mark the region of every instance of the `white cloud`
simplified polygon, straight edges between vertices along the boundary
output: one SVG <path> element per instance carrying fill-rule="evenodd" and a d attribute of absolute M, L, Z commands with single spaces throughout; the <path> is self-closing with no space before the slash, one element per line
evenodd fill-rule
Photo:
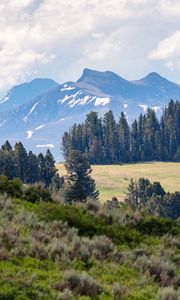
<path fill-rule="evenodd" d="M 16 83 L 29 79 L 34 76 L 51 76 L 60 81 L 76 78 L 84 67 L 89 67 L 99 69 L 108 69 L 116 71 L 123 75 L 136 77 L 140 70 L 143 73 L 150 69 L 154 68 L 153 60 L 147 59 L 149 53 L 159 44 L 157 51 L 161 45 L 161 41 L 172 32 L 178 31 L 180 13 L 179 0 L 82 0 L 0 0 L 0 7 L 0 90 L 5 89 Z M 166 64 L 172 63 L 172 60 L 168 58 Z"/>
<path fill-rule="evenodd" d="M 161 60 L 165 60 L 167 65 L 170 69 L 179 68 L 180 68 L 180 30 L 178 31 L 177 31 L 167 38 L 161 41 L 160 42 L 155 50 L 152 51 L 150 55 L 150 59 Z"/>

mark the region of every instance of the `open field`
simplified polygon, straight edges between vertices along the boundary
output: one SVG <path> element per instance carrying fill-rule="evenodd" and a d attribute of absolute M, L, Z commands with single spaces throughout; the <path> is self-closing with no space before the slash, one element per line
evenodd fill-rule
<path fill-rule="evenodd" d="M 119 197 L 117 198 L 122 199 L 125 197 L 125 193 L 127 189 L 128 183 L 131 178 L 137 179 L 141 177 L 147 178 L 151 181 L 160 181 L 165 190 L 171 192 L 175 191 L 180 190 L 180 163 L 174 163 L 154 162 L 152 163 L 137 164 L 125 165 L 100 165 L 92 166 L 93 171 L 92 176 L 96 181 L 97 187 L 100 192 L 100 200 L 103 201 L 110 199 L 114 196 Z M 57 165 L 59 171 L 62 176 L 66 174 L 63 163 Z"/>

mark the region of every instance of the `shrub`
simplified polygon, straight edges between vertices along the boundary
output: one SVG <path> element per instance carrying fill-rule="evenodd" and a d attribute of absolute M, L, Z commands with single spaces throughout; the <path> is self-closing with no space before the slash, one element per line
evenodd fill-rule
<path fill-rule="evenodd" d="M 126 287 L 121 285 L 118 283 L 114 283 L 112 293 L 113 295 L 113 299 L 116 300 L 123 300 L 127 292 L 127 288 Z"/>
<path fill-rule="evenodd" d="M 73 295 L 71 291 L 69 289 L 65 289 L 64 292 L 63 292 L 58 296 L 57 300 L 69 300 L 73 299 Z"/>
<path fill-rule="evenodd" d="M 5 193 L 6 191 L 7 186 L 8 182 L 8 178 L 5 176 L 1 175 L 0 178 L 0 193 Z"/>
<path fill-rule="evenodd" d="M 179 296 L 180 298 L 180 292 L 176 291 L 171 287 L 166 287 L 168 288 L 163 288 L 159 290 L 157 295 L 155 299 L 156 300 L 176 300 L 180 299 Z"/>
<path fill-rule="evenodd" d="M 48 249 L 49 256 L 51 260 L 55 261 L 61 258 L 61 257 L 65 252 L 65 245 L 61 241 L 56 238 L 53 238 L 51 242 L 51 244 L 49 244 L 47 249 Z"/>
<path fill-rule="evenodd" d="M 165 249 L 168 248 L 174 248 L 178 247 L 179 249 L 180 245 L 180 240 L 177 238 L 169 234 L 166 234 L 163 238 L 164 245 Z"/>
<path fill-rule="evenodd" d="M 91 212 L 97 213 L 99 209 L 99 205 L 98 202 L 93 199 L 89 198 L 88 197 L 86 204 L 85 203 L 86 209 L 89 211 L 93 211 Z"/>
<path fill-rule="evenodd" d="M 48 190 L 44 188 L 39 185 L 40 186 L 30 186 L 24 191 L 24 195 L 23 196 L 24 200 L 28 201 L 32 203 L 39 203 L 41 199 L 42 200 L 46 202 L 52 202 L 51 195 L 51 194 Z"/>
<path fill-rule="evenodd" d="M 18 178 L 14 178 L 14 179 L 8 181 L 6 188 L 6 193 L 12 197 L 19 198 L 21 198 L 23 194 L 23 189 L 22 191 L 23 186 L 22 182 Z"/>
<path fill-rule="evenodd" d="M 59 288 L 63 290 L 66 288 L 67 288 L 80 295 L 85 296 L 93 297 L 97 295 L 100 291 L 100 287 L 99 285 L 93 278 L 86 274 L 81 274 L 75 271 L 75 270 L 65 271 L 63 278 L 63 283 L 59 285 Z"/>
<path fill-rule="evenodd" d="M 113 252 L 114 246 L 110 239 L 108 237 L 104 236 L 100 236 L 98 237 L 94 237 L 91 241 L 91 243 L 90 248 L 97 259 L 107 259 L 108 255 Z"/>
<path fill-rule="evenodd" d="M 163 286 L 168 286 L 172 284 L 174 280 L 176 274 L 175 273 L 174 266 L 160 258 L 155 256 L 152 256 L 149 258 L 145 256 L 142 256 L 137 259 L 135 263 L 136 267 L 140 267 L 143 273 L 149 272 L 150 276 L 153 276 L 155 280 L 161 284 Z"/>
<path fill-rule="evenodd" d="M 174 221 L 174 220 L 157 217 L 148 217 L 144 218 L 141 218 L 135 227 L 136 229 L 144 234 L 153 235 L 157 235 L 162 236 L 168 233 L 172 235 L 176 235 L 180 234 L 180 227 L 178 223 L 179 222 Z"/>

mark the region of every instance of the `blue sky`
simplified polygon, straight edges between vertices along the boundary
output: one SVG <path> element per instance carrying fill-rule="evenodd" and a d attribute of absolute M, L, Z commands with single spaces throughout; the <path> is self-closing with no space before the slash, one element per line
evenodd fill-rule
<path fill-rule="evenodd" d="M 77 80 L 85 67 L 99 70 L 111 70 L 128 79 L 138 79 L 150 72 L 155 71 L 175 82 L 180 83 L 180 0 L 38 0 L 0 0 L 0 94 L 15 84 L 30 80 L 35 77 L 50 77 L 61 83 L 67 80 Z"/>

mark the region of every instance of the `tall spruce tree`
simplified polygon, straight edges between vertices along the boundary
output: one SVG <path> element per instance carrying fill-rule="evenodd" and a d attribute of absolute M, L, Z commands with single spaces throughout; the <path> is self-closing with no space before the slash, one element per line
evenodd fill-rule
<path fill-rule="evenodd" d="M 38 177 L 40 176 L 39 172 L 38 159 L 36 155 L 31 152 L 33 151 L 30 151 L 28 155 L 28 183 L 33 183 L 38 182 L 40 178 Z"/>
<path fill-rule="evenodd" d="M 57 170 L 55 166 L 55 162 L 53 157 L 49 149 L 48 149 L 45 155 L 45 175 L 43 179 L 44 182 L 46 187 L 50 185 L 52 183 L 52 179 L 56 174 Z"/>
<path fill-rule="evenodd" d="M 74 201 L 78 201 L 82 202 L 87 200 L 87 197 L 90 197 L 94 199 L 97 199 L 99 194 L 97 190 L 96 189 L 96 185 L 94 179 L 92 179 L 90 175 L 92 171 L 89 161 L 86 155 L 80 151 L 78 150 L 72 150 L 66 160 L 65 165 L 68 175 L 67 174 L 67 179 L 64 186 L 64 193 L 65 201 L 70 203 Z"/>
<path fill-rule="evenodd" d="M 114 116 L 112 111 L 108 111 L 104 116 L 104 140 L 105 154 L 106 162 L 108 163 L 112 163 L 117 161 L 118 153 L 118 144 L 117 131 L 117 127 Z"/>
<path fill-rule="evenodd" d="M 28 156 L 26 150 L 21 142 L 15 144 L 13 154 L 14 152 L 14 158 L 16 170 L 16 176 L 22 180 L 23 182 L 28 183 L 28 168 L 29 170 L 28 161 Z"/>
<path fill-rule="evenodd" d="M 130 135 L 129 126 L 126 119 L 125 115 L 122 111 L 119 121 L 118 128 L 119 146 L 120 155 L 119 156 L 119 160 L 123 162 L 129 162 L 130 158 Z"/>

